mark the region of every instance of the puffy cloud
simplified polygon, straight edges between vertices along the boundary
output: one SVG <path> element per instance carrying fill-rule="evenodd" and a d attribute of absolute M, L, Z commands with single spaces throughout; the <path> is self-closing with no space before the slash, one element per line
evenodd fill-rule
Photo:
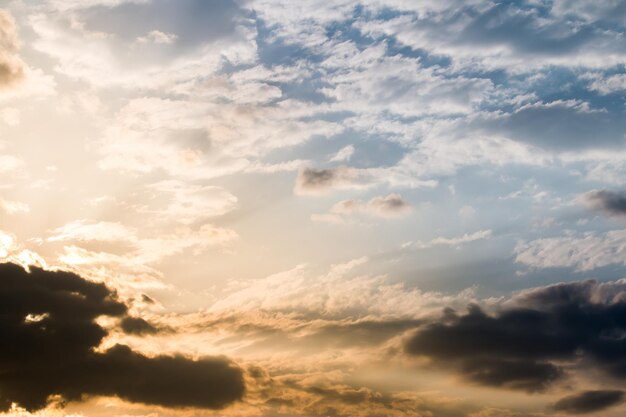
<path fill-rule="evenodd" d="M 573 414 L 583 414 L 596 412 L 604 410 L 624 402 L 625 392 L 617 390 L 596 390 L 594 391 L 587 391 L 574 394 L 563 398 L 556 402 L 552 407 L 555 411 Z"/>
<path fill-rule="evenodd" d="M 626 354 L 621 339 L 607 335 L 619 334 L 626 329 L 626 288 L 624 280 L 604 284 L 591 281 L 557 284 L 522 292 L 501 305 L 495 313 L 487 313 L 476 304 L 463 314 L 448 309 L 441 318 L 417 331 L 405 344 L 405 350 L 410 355 L 429 357 L 437 366 L 451 368 L 468 381 L 482 385 L 529 391 L 542 391 L 565 375 L 565 368 L 576 369 L 593 366 L 618 379 L 626 378 Z M 581 408 L 586 401 L 581 399 L 566 400 L 563 404 L 579 404 Z M 589 402 L 593 402 L 594 395 L 590 395 Z"/>
<path fill-rule="evenodd" d="M 192 360 L 179 355 L 148 357 L 123 345 L 116 345 L 108 350 L 95 351 L 108 332 L 95 321 L 100 316 L 124 318 L 128 308 L 116 298 L 116 294 L 103 284 L 91 282 L 69 272 L 49 271 L 34 267 L 28 272 L 15 264 L 1 264 L 0 269 L 0 296 L 2 300 L 0 334 L 12 343 L 0 345 L 0 360 L 3 370 L 0 380 L 0 409 L 7 412 L 13 402 L 31 411 L 46 407 L 52 395 L 57 396 L 63 401 L 79 401 L 85 396 L 117 396 L 127 401 L 173 407 L 222 408 L 241 398 L 245 388 L 241 370 L 224 358 L 207 358 Z"/>

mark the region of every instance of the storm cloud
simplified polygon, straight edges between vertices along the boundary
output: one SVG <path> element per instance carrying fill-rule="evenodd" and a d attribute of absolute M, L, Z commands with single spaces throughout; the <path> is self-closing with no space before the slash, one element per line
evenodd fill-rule
<path fill-rule="evenodd" d="M 95 321 L 100 316 L 119 317 L 137 331 L 137 319 L 128 319 L 126 305 L 118 300 L 115 293 L 103 284 L 88 281 L 73 273 L 60 271 L 50 271 L 34 267 L 28 272 L 16 264 L 0 264 L 0 364 L 0 411 L 7 411 L 13 402 L 31 411 L 45 408 L 51 396 L 59 396 L 64 402 L 78 401 L 88 396 L 115 396 L 128 401 L 170 407 L 191 407 L 219 409 L 243 397 L 245 388 L 241 370 L 225 358 L 206 358 L 195 361 L 179 355 L 148 357 L 123 345 L 117 345 L 103 352 L 95 351 L 108 332 Z M 146 328 L 142 321 L 141 327 L 145 333 Z"/>
<path fill-rule="evenodd" d="M 450 366 L 466 380 L 482 385 L 522 390 L 530 392 L 542 391 L 565 374 L 564 362 L 572 363 L 574 368 L 588 362 L 606 374 L 621 379 L 626 379 L 626 343 L 618 336 L 626 330 L 626 290 L 624 281 L 603 284 L 593 281 L 556 284 L 520 293 L 506 303 L 496 313 L 489 313 L 474 304 L 463 315 L 448 309 L 441 319 L 422 328 L 406 341 L 405 350 L 409 355 L 428 357 L 438 366 L 445 367 Z"/>
<path fill-rule="evenodd" d="M 552 408 L 556 411 L 566 412 L 572 414 L 583 414 L 595 412 L 603 410 L 624 402 L 625 392 L 617 390 L 598 390 L 596 391 L 587 391 L 568 396 L 561 399 L 554 404 Z"/>

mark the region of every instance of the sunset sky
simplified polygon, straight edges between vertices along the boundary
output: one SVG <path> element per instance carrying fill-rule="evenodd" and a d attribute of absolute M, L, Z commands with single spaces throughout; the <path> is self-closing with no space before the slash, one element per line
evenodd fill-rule
<path fill-rule="evenodd" d="M 567 415 L 624 416 L 626 403 L 626 0 L 0 0 L 0 417 L 541 417 Z"/>

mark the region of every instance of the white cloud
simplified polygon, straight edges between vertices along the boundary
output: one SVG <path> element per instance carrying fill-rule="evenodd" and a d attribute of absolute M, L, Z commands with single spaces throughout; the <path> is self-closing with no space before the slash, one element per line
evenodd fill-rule
<path fill-rule="evenodd" d="M 481 230 L 471 233 L 466 233 L 460 236 L 450 237 L 438 237 L 426 242 L 419 241 L 415 242 L 410 242 L 403 244 L 403 248 L 426 249 L 441 246 L 459 247 L 467 243 L 488 239 L 492 237 L 492 230 L 487 229 L 485 230 Z"/>
<path fill-rule="evenodd" d="M 594 81 L 590 84 L 590 88 L 601 93 L 605 95 L 620 92 L 626 90 L 626 74 L 618 74 L 603 78 L 599 78 Z"/>
<path fill-rule="evenodd" d="M 78 220 L 66 224 L 51 231 L 52 236 L 46 239 L 51 242 L 60 241 L 78 241 L 87 242 L 91 241 L 114 242 L 137 242 L 136 231 L 132 230 L 118 222 L 108 222 L 102 221 L 96 222 L 92 222 L 85 220 Z"/>
<path fill-rule="evenodd" d="M 386 196 L 378 196 L 373 198 L 366 202 L 351 199 L 339 201 L 330 209 L 329 213 L 312 215 L 312 220 L 333 223 L 344 223 L 354 214 L 362 213 L 371 216 L 383 218 L 395 218 L 404 216 L 411 211 L 412 206 L 398 194 L 390 194 Z"/>
<path fill-rule="evenodd" d="M 26 203 L 19 201 L 6 200 L 0 199 L 0 208 L 8 214 L 26 213 L 30 213 L 30 206 Z"/>
<path fill-rule="evenodd" d="M 329 159 L 329 162 L 342 162 L 349 161 L 355 151 L 355 149 L 353 145 L 347 145 L 341 149 Z"/>
<path fill-rule="evenodd" d="M 173 44 L 177 40 L 178 36 L 176 34 L 161 32 L 163 31 L 153 30 L 148 33 L 144 36 L 137 38 L 137 42 L 142 43 L 167 44 L 165 45 Z"/>
<path fill-rule="evenodd" d="M 545 238 L 519 243 L 515 248 L 516 262 L 535 268 L 572 268 L 579 272 L 583 272 L 610 265 L 626 265 L 626 230 L 614 230 L 602 234 L 592 233 L 586 233 L 582 235 L 568 235 L 560 237 Z"/>

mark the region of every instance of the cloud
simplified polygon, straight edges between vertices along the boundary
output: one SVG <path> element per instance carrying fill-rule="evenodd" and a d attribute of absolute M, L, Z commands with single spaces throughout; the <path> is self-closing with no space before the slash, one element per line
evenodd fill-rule
<path fill-rule="evenodd" d="M 334 188 L 348 187 L 353 186 L 357 176 L 357 171 L 351 168 L 343 167 L 328 169 L 316 169 L 307 167 L 300 170 L 296 179 L 295 192 L 302 195 L 314 195 L 323 194 Z"/>
<path fill-rule="evenodd" d="M 26 66 L 15 54 L 19 44 L 17 36 L 17 32 L 14 19 L 7 11 L 0 9 L 0 89 L 11 87 L 23 80 L 25 76 Z"/>
<path fill-rule="evenodd" d="M 85 220 L 78 220 L 66 224 L 51 231 L 52 235 L 47 240 L 51 242 L 58 241 L 91 241 L 114 242 L 128 242 L 133 243 L 137 241 L 136 232 L 117 222 L 92 222 Z"/>
<path fill-rule="evenodd" d="M 600 283 L 590 280 L 570 283 L 562 283 L 524 291 L 501 304 L 495 312 L 489 314 L 477 305 L 473 305 L 463 314 L 448 309 L 440 319 L 425 326 L 406 341 L 405 352 L 412 356 L 423 356 L 431 359 L 436 366 L 452 369 L 466 380 L 477 384 L 532 392 L 545 390 L 554 382 L 564 377 L 566 369 L 573 371 L 590 366 L 618 379 L 626 379 L 626 350 L 620 338 L 609 336 L 621 334 L 626 328 L 626 284 L 624 280 L 606 283 Z M 576 404 L 578 400 L 568 400 L 564 404 Z"/>
<path fill-rule="evenodd" d="M 125 333 L 130 334 L 141 335 L 154 334 L 158 333 L 158 329 L 154 326 L 145 320 L 141 318 L 137 317 L 126 317 L 121 321 L 120 325 L 122 329 Z"/>
<path fill-rule="evenodd" d="M 597 390 L 595 391 L 586 391 L 565 397 L 556 402 L 552 407 L 555 411 L 573 414 L 582 414 L 591 413 L 604 410 L 624 402 L 625 392 L 617 390 Z"/>
<path fill-rule="evenodd" d="M 398 194 L 390 194 L 386 196 L 379 196 L 372 199 L 366 205 L 368 211 L 382 217 L 392 217 L 405 214 L 411 209 L 411 205 Z"/>
<path fill-rule="evenodd" d="M 148 189 L 159 192 L 168 197 L 168 204 L 163 208 L 158 208 L 153 210 L 149 207 L 146 211 L 151 214 L 155 214 L 161 216 L 167 220 L 190 224 L 206 218 L 221 216 L 235 209 L 238 199 L 236 197 L 220 187 L 214 186 L 203 186 L 176 180 L 166 180 L 160 182 L 148 185 Z"/>
<path fill-rule="evenodd" d="M 137 38 L 138 43 L 148 43 L 150 42 L 156 44 L 172 44 L 177 40 L 178 36 L 174 34 L 170 33 L 166 33 L 158 30 L 154 30 L 149 32 L 144 36 Z"/>
<path fill-rule="evenodd" d="M 491 238 L 492 236 L 492 230 L 489 229 L 485 230 L 481 230 L 471 233 L 466 233 L 461 236 L 449 237 L 438 237 L 426 242 L 422 242 L 422 241 L 405 243 L 402 247 L 410 247 L 418 249 L 426 249 L 438 246 L 447 246 L 456 247 L 468 243 Z"/>
<path fill-rule="evenodd" d="M 179 83 L 185 83 L 218 71 L 225 62 L 236 64 L 253 63 L 256 56 L 256 46 L 253 41 L 255 30 L 243 16 L 236 2 L 225 0 L 213 2 L 210 6 L 199 0 L 187 0 L 175 2 L 167 0 L 144 1 L 89 2 L 83 7 L 50 2 L 29 15 L 29 23 L 37 36 L 31 44 L 34 48 L 58 61 L 57 71 L 71 78 L 80 79 L 98 87 L 114 85 L 130 88 L 154 89 Z M 137 42 L 137 38 L 145 38 L 151 42 Z"/>
<path fill-rule="evenodd" d="M 387 317 L 399 317 L 408 318 L 420 317 L 438 310 L 446 304 L 463 305 L 474 300 L 474 290 L 470 288 L 453 295 L 448 295 L 433 291 L 422 291 L 417 288 L 406 288 L 404 284 L 390 282 L 387 276 L 355 275 L 354 270 L 368 262 L 368 258 L 363 257 L 332 266 L 327 274 L 319 276 L 311 275 L 310 268 L 300 265 L 293 269 L 268 276 L 262 279 L 232 283 L 230 291 L 215 302 L 209 310 L 213 313 L 221 313 L 234 311 L 259 313 L 261 311 L 298 313 L 312 317 L 375 317 L 382 320 Z M 358 293 L 359 297 L 351 296 Z"/>
<path fill-rule="evenodd" d="M 602 234 L 588 233 L 579 236 L 573 235 L 538 239 L 527 242 L 519 242 L 513 251 L 516 256 L 515 261 L 533 268 L 557 268 L 562 267 L 573 268 L 579 272 L 588 271 L 610 265 L 626 264 L 626 230 L 613 230 Z"/>
<path fill-rule="evenodd" d="M 349 161 L 355 151 L 355 149 L 353 145 L 347 145 L 339 150 L 338 152 L 329 159 L 329 162 L 340 162 Z"/>
<path fill-rule="evenodd" d="M 88 281 L 72 273 L 60 271 L 48 271 L 32 266 L 29 273 L 16 264 L 0 264 L 0 337 L 11 342 L 0 345 L 0 365 L 3 371 L 0 377 L 0 410 L 7 411 L 14 402 L 30 411 L 45 408 L 51 395 L 59 396 L 62 401 L 79 401 L 86 396 L 116 396 L 127 401 L 171 407 L 193 407 L 215 409 L 224 407 L 241 398 L 245 389 L 241 370 L 225 358 L 207 358 L 192 360 L 182 356 L 164 356 L 148 357 L 120 344 L 104 351 L 95 351 L 108 332 L 95 321 L 100 316 L 124 318 L 127 313 L 127 306 L 118 300 L 115 293 L 103 284 Z"/>
<path fill-rule="evenodd" d="M 626 74 L 617 74 L 605 78 L 599 77 L 594 77 L 595 79 L 590 85 L 590 89 L 597 91 L 601 94 L 606 95 L 614 93 L 618 93 L 626 90 Z"/>
<path fill-rule="evenodd" d="M 572 65 L 607 68 L 624 62 L 626 57 L 620 49 L 623 42 L 620 31 L 603 31 L 598 28 L 610 24 L 611 13 L 589 13 L 586 7 L 568 8 L 568 1 L 558 1 L 556 7 L 546 10 L 538 6 L 522 7 L 520 3 L 496 3 L 485 1 L 477 1 L 469 4 L 446 1 L 439 9 L 433 8 L 427 12 L 406 13 L 388 20 L 372 20 L 360 23 L 362 30 L 370 36 L 379 37 L 383 36 L 392 37 L 404 45 L 433 54 L 445 54 L 453 60 L 456 68 L 469 69 L 471 64 L 484 69 L 507 69 L 513 72 L 522 72 L 553 65 Z M 610 10 L 610 7 L 599 7 L 599 9 Z"/>
<path fill-rule="evenodd" d="M 617 192 L 606 190 L 595 190 L 587 193 L 582 196 L 582 201 L 589 205 L 591 207 L 603 211 L 611 216 L 622 217 L 626 216 L 626 191 L 621 191 Z"/>
<path fill-rule="evenodd" d="M 20 213 L 30 213 L 30 206 L 26 203 L 20 201 L 16 201 L 0 199 L 0 209 L 10 215 Z"/>
<path fill-rule="evenodd" d="M 328 213 L 318 214 L 312 215 L 311 220 L 332 223 L 343 223 L 347 221 L 349 216 L 359 213 L 363 213 L 372 216 L 383 218 L 391 218 L 404 216 L 411 211 L 412 206 L 398 194 L 390 194 L 386 196 L 378 196 L 371 199 L 365 203 L 358 200 L 350 199 L 340 201 L 333 206 Z"/>

